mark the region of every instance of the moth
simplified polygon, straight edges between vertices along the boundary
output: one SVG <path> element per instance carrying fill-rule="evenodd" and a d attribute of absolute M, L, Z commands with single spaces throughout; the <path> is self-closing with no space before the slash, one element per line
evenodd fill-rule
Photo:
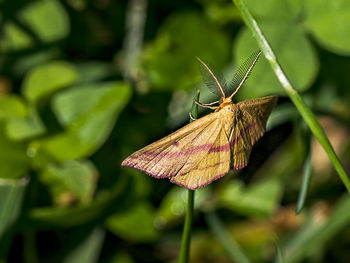
<path fill-rule="evenodd" d="M 277 101 L 277 97 L 273 96 L 255 99 L 249 99 L 236 103 L 232 101 L 233 96 L 237 93 L 250 74 L 262 51 L 258 51 L 247 59 L 234 73 L 233 79 L 228 85 L 222 75 L 214 73 L 203 61 L 198 58 L 206 85 L 213 91 L 218 93 L 222 97 L 217 101 L 207 104 L 194 100 L 197 105 L 215 111 L 201 118 L 195 120 L 189 124 L 169 135 L 137 151 L 128 157 L 122 162 L 122 166 L 132 167 L 145 172 L 156 178 L 169 178 L 171 182 L 193 190 L 202 187 L 223 176 L 232 168 L 241 169 L 246 166 L 253 146 L 257 140 L 263 136 L 268 118 Z M 231 88 L 235 91 L 228 95 Z"/>

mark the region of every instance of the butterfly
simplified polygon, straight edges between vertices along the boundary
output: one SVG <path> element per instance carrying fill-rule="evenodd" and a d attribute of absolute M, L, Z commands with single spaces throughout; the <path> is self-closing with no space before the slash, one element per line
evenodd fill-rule
<path fill-rule="evenodd" d="M 213 72 L 203 61 L 198 58 L 201 66 L 203 77 L 208 88 L 218 93 L 221 97 L 218 101 L 206 104 L 193 100 L 198 105 L 215 111 L 196 120 L 167 136 L 137 151 L 128 157 L 122 162 L 122 166 L 132 167 L 145 172 L 156 178 L 169 178 L 171 182 L 193 190 L 202 187 L 223 176 L 232 168 L 241 169 L 246 166 L 253 146 L 258 139 L 262 137 L 265 131 L 267 119 L 277 102 L 276 96 L 245 100 L 234 104 L 232 99 L 248 77 L 262 52 L 258 51 L 247 59 L 235 72 L 232 80 L 228 85 L 222 76 Z M 231 88 L 235 89 L 231 95 L 227 95 Z"/>

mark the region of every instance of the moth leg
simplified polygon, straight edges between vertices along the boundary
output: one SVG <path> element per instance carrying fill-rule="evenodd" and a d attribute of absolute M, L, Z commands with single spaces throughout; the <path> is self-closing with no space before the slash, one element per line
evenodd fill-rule
<path fill-rule="evenodd" d="M 207 104 L 203 104 L 194 99 L 193 101 L 199 106 L 203 107 L 204 108 L 208 108 L 214 110 L 218 108 L 218 106 L 209 106 L 215 104 L 213 103 Z"/>
<path fill-rule="evenodd" d="M 192 121 L 198 120 L 196 119 L 198 118 L 194 118 L 191 112 L 189 112 L 189 116 Z"/>
<path fill-rule="evenodd" d="M 229 142 L 231 142 L 233 138 L 234 128 L 235 127 L 232 127 L 229 138 L 229 140 L 228 138 Z"/>

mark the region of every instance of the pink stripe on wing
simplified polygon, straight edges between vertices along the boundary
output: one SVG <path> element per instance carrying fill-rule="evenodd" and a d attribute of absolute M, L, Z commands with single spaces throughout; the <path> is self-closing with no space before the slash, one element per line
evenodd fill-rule
<path fill-rule="evenodd" d="M 257 126 L 258 124 L 258 122 L 253 122 L 244 129 L 241 129 L 240 131 L 240 135 L 233 140 L 231 142 L 231 146 L 232 146 L 239 141 L 242 137 L 241 133 L 242 134 L 244 134 L 251 129 Z"/>
<path fill-rule="evenodd" d="M 209 153 L 211 152 L 215 152 L 226 151 L 230 150 L 230 143 L 226 143 L 228 144 L 218 146 L 216 147 L 211 148 L 209 151 Z"/>
<path fill-rule="evenodd" d="M 127 158 L 128 159 L 134 159 L 142 161 L 151 161 L 154 157 L 161 158 L 173 158 L 186 155 L 190 155 L 197 152 L 204 150 L 209 150 L 212 146 L 214 144 L 206 144 L 202 145 L 196 146 L 184 151 L 174 152 L 167 153 L 159 152 L 146 152 L 142 153 L 139 155 L 132 155 Z M 146 158 L 146 156 L 151 158 Z"/>

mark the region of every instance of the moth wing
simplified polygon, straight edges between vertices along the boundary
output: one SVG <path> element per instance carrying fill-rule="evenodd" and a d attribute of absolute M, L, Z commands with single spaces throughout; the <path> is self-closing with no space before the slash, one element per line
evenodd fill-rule
<path fill-rule="evenodd" d="M 247 130 L 244 126 L 241 120 L 237 120 L 235 124 L 233 130 L 234 135 L 233 140 L 231 143 L 232 147 L 232 151 L 233 167 L 236 169 L 241 169 L 247 165 L 252 147 L 251 143 L 250 145 L 250 140 L 248 136 L 245 132 L 245 130 Z"/>
<path fill-rule="evenodd" d="M 212 113 L 187 125 L 164 138 L 149 145 L 134 153 L 123 161 L 122 165 L 135 168 L 145 172 L 148 174 L 158 178 L 162 178 L 175 176 L 184 166 L 191 170 L 191 164 L 196 164 L 209 150 L 212 146 L 208 141 L 212 136 L 217 137 L 218 131 L 217 126 L 220 121 L 216 116 L 216 113 Z"/>
<path fill-rule="evenodd" d="M 247 100 L 237 103 L 239 111 L 239 117 L 237 117 L 234 125 L 233 132 L 234 136 L 231 141 L 233 156 L 233 167 L 236 169 L 241 169 L 247 165 L 251 150 L 253 146 L 258 139 L 262 137 L 266 129 L 266 123 L 269 116 L 272 110 L 277 102 L 277 97 L 272 96 L 263 98 Z"/>
<path fill-rule="evenodd" d="M 229 171 L 230 167 L 231 157 L 230 148 L 230 144 L 227 136 L 222 126 L 218 135 L 212 138 L 212 147 L 205 156 L 204 158 L 199 161 L 195 167 L 185 173 L 181 172 L 181 171 L 175 176 L 170 179 L 172 182 L 190 189 L 194 190 L 198 188 L 202 187 L 223 176 Z"/>

